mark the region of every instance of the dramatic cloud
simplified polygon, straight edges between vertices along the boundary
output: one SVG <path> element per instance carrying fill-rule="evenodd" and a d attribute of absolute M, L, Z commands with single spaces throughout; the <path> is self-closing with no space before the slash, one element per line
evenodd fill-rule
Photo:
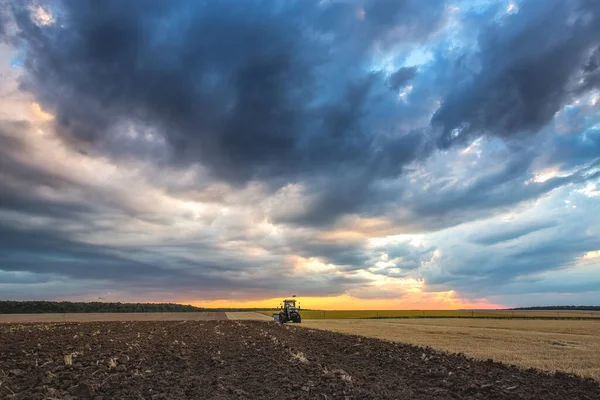
<path fill-rule="evenodd" d="M 599 268 L 600 162 L 600 7 L 595 1 L 522 1 L 518 2 L 438 1 L 157 1 L 0 1 L 0 292 L 11 298 L 109 298 L 126 300 L 227 301 L 260 300 L 296 293 L 303 296 L 396 301 L 395 306 L 456 306 L 550 302 L 557 292 L 578 303 L 597 291 L 590 278 Z"/>
<path fill-rule="evenodd" d="M 382 73 L 367 71 L 374 44 L 393 48 L 397 39 L 424 41 L 441 23 L 444 12 L 443 3 L 433 2 L 425 8 L 416 6 L 415 2 L 374 2 L 366 8 L 369 18 L 360 19 L 358 5 L 338 3 L 324 6 L 314 2 L 290 2 L 284 7 L 275 7 L 268 2 L 254 1 L 237 4 L 178 2 L 168 5 L 161 1 L 105 2 L 94 3 L 74 1 L 62 4 L 55 23 L 41 27 L 28 10 L 20 10 L 15 17 L 20 30 L 18 37 L 27 46 L 25 87 L 36 95 L 39 101 L 56 115 L 58 132 L 75 145 L 85 149 L 94 148 L 112 155 L 132 155 L 180 163 L 202 162 L 217 177 L 233 182 L 243 182 L 257 178 L 293 178 L 300 174 L 320 175 L 322 171 L 342 165 L 357 168 L 365 164 L 378 164 L 377 159 L 389 157 L 402 164 L 414 157 L 415 150 L 408 149 L 399 155 L 384 153 L 400 138 L 380 138 L 364 120 L 383 102 L 396 95 L 376 89 L 385 81 Z M 390 79 L 397 85 L 396 73 Z"/>
<path fill-rule="evenodd" d="M 453 89 L 433 118 L 433 122 L 442 126 L 444 130 L 442 140 L 445 146 L 458 136 L 487 133 L 503 136 L 511 136 L 524 132 L 535 132 L 548 123 L 562 107 L 583 91 L 597 87 L 596 70 L 594 59 L 600 32 L 600 4 L 592 1 L 568 2 L 532 2 L 523 2 L 519 9 L 519 16 L 505 19 L 503 24 L 493 23 L 480 31 L 478 42 L 479 51 L 476 55 L 476 70 L 469 73 Z"/>

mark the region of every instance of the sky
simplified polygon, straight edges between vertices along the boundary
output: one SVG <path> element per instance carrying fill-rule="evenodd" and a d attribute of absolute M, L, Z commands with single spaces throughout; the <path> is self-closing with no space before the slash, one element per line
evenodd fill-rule
<path fill-rule="evenodd" d="M 86 300 L 176 302 L 205 306 L 277 306 L 281 298 L 296 294 L 304 307 L 330 309 L 445 309 L 600 303 L 600 2 L 592 0 L 488 1 L 250 0 L 246 1 L 78 0 L 0 0 L 0 299 Z"/>

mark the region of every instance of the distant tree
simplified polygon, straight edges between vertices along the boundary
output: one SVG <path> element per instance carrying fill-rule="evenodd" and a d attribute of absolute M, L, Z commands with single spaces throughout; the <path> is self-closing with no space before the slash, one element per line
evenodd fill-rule
<path fill-rule="evenodd" d="M 137 312 L 162 312 L 167 310 L 174 312 L 190 312 L 205 311 L 206 309 L 189 305 L 171 304 L 137 303 L 127 303 L 79 302 L 69 302 L 65 301 L 61 302 L 37 301 L 0 301 L 0 314 L 15 314 L 20 313 L 24 314 L 35 313 L 108 313 Z"/>
<path fill-rule="evenodd" d="M 523 307 L 513 308 L 510 310 L 566 310 L 589 311 L 600 311 L 600 306 L 566 305 L 561 306 L 543 306 Z"/>

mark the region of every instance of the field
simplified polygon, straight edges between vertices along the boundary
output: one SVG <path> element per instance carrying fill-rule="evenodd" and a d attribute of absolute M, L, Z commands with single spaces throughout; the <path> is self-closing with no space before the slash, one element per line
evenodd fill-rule
<path fill-rule="evenodd" d="M 108 322 L 115 321 L 170 321 L 193 320 L 224 320 L 228 318 L 225 312 L 174 312 L 156 313 L 81 313 L 59 314 L 0 314 L 0 323 L 37 322 L 100 322 L 104 321 Z"/>
<path fill-rule="evenodd" d="M 551 318 L 555 319 L 560 318 L 595 318 L 600 319 L 600 311 L 595 311 L 545 310 L 541 311 L 533 310 L 426 310 L 350 310 L 334 311 L 302 310 L 302 319 L 352 319 L 375 318 L 481 318 Z M 271 315 L 273 311 L 264 311 L 264 315 Z"/>
<path fill-rule="evenodd" d="M 95 400 L 122 399 L 380 399 L 600 399 L 600 383 L 566 374 L 550 374 L 536 370 L 522 370 L 499 363 L 478 361 L 425 348 L 321 330 L 261 321 L 132 321 L 128 322 L 49 323 L 39 324 L 0 324 L 0 399 L 91 399 Z"/>
<path fill-rule="evenodd" d="M 304 321 L 303 326 L 361 335 L 430 347 L 450 352 L 463 353 L 471 357 L 485 360 L 489 358 L 500 361 L 525 367 L 532 367 L 551 371 L 558 370 L 574 373 L 600 380 L 600 321 L 592 320 L 584 321 L 550 320 L 424 319 L 387 319 L 385 320 L 326 320 Z"/>

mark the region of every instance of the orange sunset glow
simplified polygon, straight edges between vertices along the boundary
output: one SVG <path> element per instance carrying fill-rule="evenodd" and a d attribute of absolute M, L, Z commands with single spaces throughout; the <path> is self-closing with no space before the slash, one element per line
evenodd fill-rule
<path fill-rule="evenodd" d="M 429 310 L 481 309 L 498 309 L 504 307 L 499 304 L 492 304 L 483 300 L 472 302 L 456 298 L 453 291 L 446 292 L 410 294 L 398 299 L 361 299 L 346 295 L 331 297 L 298 297 L 302 308 L 325 310 L 408 310 L 412 309 Z M 244 301 L 224 300 L 179 302 L 183 304 L 190 304 L 197 307 L 216 308 L 278 308 L 282 298 L 273 298 L 264 300 Z"/>

